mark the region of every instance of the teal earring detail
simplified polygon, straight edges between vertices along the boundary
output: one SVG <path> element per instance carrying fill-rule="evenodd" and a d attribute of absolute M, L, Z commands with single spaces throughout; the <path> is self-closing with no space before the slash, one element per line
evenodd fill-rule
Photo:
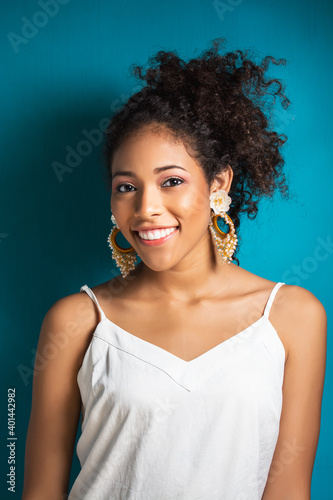
<path fill-rule="evenodd" d="M 209 228 L 214 242 L 217 248 L 218 253 L 220 256 L 223 263 L 227 262 L 229 264 L 233 261 L 232 257 L 238 242 L 233 222 L 226 212 L 229 208 L 231 201 L 232 201 L 225 190 L 220 189 L 210 195 L 210 206 L 213 210 L 209 224 Z M 228 233 L 222 232 L 217 223 L 218 217 L 222 217 L 229 226 L 229 230 Z"/>
<path fill-rule="evenodd" d="M 135 269 L 135 263 L 137 262 L 136 253 L 133 247 L 126 248 L 122 248 L 116 241 L 116 236 L 120 230 L 117 224 L 116 220 L 112 214 L 111 219 L 114 225 L 109 235 L 107 240 L 112 251 L 112 258 L 115 260 L 116 264 L 120 269 L 121 273 L 124 278 L 133 270 Z"/>

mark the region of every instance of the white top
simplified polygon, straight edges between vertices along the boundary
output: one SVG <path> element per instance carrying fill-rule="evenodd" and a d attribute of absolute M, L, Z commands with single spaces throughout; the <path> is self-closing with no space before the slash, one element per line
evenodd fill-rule
<path fill-rule="evenodd" d="M 282 387 L 284 374 L 285 352 L 282 342 L 268 317 L 275 295 L 283 282 L 278 282 L 272 289 L 262 317 L 244 330 L 190 361 L 185 361 L 165 350 L 122 329 L 105 316 L 92 290 L 85 284 L 80 290 L 88 294 L 98 307 L 101 317 L 85 355 L 77 377 L 82 399 L 82 430 L 76 449 L 82 468 L 70 492 L 68 500 L 261 500 L 279 433 L 279 425 L 282 406 Z"/>

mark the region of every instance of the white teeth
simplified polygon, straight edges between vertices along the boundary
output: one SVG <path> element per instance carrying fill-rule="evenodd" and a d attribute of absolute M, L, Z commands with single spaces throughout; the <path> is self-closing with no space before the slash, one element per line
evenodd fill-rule
<path fill-rule="evenodd" d="M 165 237 L 170 234 L 176 230 L 176 227 L 172 228 L 157 230 L 152 230 L 143 232 L 139 231 L 139 235 L 142 239 L 149 240 L 156 240 Z"/>

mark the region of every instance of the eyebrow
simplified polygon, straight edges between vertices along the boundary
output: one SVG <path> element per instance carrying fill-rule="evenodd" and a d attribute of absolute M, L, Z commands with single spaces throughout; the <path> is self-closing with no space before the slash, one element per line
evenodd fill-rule
<path fill-rule="evenodd" d="M 185 168 L 179 166 L 173 165 L 167 165 L 169 166 L 158 167 L 154 169 L 153 173 L 156 174 L 162 171 L 166 171 L 165 170 L 177 168 L 182 170 L 187 171 Z M 134 172 L 128 171 L 121 171 L 114 173 L 112 176 L 112 180 L 117 176 L 128 176 L 137 177 L 137 176 Z"/>

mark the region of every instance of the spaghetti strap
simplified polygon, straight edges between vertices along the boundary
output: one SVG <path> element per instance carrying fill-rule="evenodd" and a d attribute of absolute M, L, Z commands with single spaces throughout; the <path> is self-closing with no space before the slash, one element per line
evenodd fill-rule
<path fill-rule="evenodd" d="M 91 289 L 86 285 L 85 285 L 80 288 L 80 292 L 84 291 L 85 292 L 86 292 L 96 305 L 100 313 L 101 319 L 102 320 L 106 318 L 104 312 L 100 306 L 100 305 L 95 295 Z"/>
<path fill-rule="evenodd" d="M 268 318 L 270 310 L 277 292 L 281 286 L 285 284 L 284 282 L 278 282 L 273 288 L 270 294 L 267 302 L 265 308 L 264 312 L 264 316 L 265 316 Z"/>

